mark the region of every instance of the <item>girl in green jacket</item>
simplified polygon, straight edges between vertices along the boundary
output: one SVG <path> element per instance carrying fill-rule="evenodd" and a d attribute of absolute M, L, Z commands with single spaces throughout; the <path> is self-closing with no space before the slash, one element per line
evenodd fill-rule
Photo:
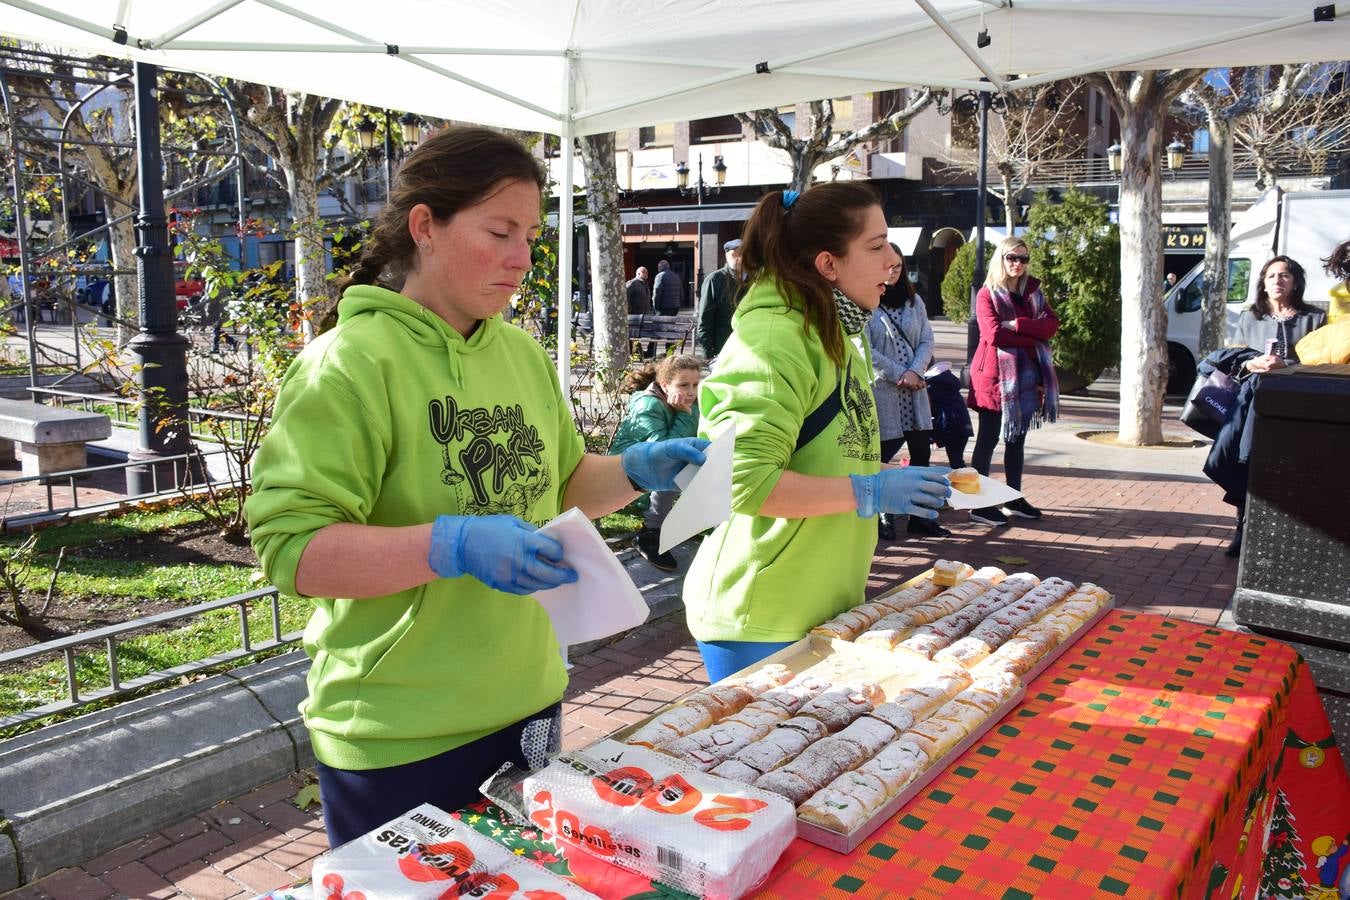
<path fill-rule="evenodd" d="M 671 356 L 629 372 L 624 387 L 632 393 L 625 417 L 618 428 L 609 452 L 617 455 L 637 442 L 696 436 L 698 419 L 697 395 L 702 363 L 697 357 Z M 674 571 L 678 564 L 672 553 L 659 551 L 659 532 L 677 497 L 677 492 L 658 491 L 652 493 L 642 528 L 636 536 L 637 551 L 652 565 L 664 571 Z"/>

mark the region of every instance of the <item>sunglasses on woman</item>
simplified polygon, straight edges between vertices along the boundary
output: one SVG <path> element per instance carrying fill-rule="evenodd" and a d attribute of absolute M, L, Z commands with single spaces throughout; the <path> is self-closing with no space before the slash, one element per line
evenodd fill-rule
<path fill-rule="evenodd" d="M 1029 255 L 1005 254 L 1004 260 L 1009 263 L 1019 263 L 1024 265 L 1029 263 L 1030 259 Z"/>

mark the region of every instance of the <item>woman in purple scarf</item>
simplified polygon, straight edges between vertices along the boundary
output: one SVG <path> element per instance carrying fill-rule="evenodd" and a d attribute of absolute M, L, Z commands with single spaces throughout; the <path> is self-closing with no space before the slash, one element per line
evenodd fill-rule
<path fill-rule="evenodd" d="M 989 475 L 993 452 L 1001 436 L 1005 444 L 1004 473 L 1007 485 L 1021 490 L 1025 433 L 1057 417 L 1058 387 L 1049 344 L 1060 323 L 1043 296 L 1039 281 L 1028 273 L 1029 253 L 1023 239 L 1009 236 L 998 244 L 985 284 L 977 294 L 976 309 L 980 340 L 971 364 L 967 405 L 978 413 L 978 434 L 972 456 L 973 467 L 983 475 Z M 991 525 L 1007 525 L 1008 515 L 1038 520 L 1042 513 L 1022 497 L 1004 506 L 972 510 L 971 519 Z"/>

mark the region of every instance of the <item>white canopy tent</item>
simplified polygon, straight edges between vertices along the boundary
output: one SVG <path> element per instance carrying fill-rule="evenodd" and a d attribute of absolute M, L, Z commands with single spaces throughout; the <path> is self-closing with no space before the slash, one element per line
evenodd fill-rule
<path fill-rule="evenodd" d="M 1282 0 L 1228 0 L 1186 4 L 1128 0 L 721 0 L 395 0 L 0 0 L 0 32 L 9 37 L 142 60 L 167 67 L 233 77 L 374 105 L 464 121 L 559 134 L 567 147 L 580 135 L 912 85 L 988 91 L 1038 84 L 1092 71 L 1290 63 L 1343 57 L 1350 46 L 1350 5 Z M 570 321 L 571 242 L 560 241 L 560 328 Z M 571 204 L 560 204 L 562 234 L 571 234 Z M 563 184 L 571 184 L 572 153 L 564 153 Z"/>

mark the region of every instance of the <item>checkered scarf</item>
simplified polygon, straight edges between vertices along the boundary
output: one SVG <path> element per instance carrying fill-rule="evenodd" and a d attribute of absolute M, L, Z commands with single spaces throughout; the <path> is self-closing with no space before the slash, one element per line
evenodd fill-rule
<path fill-rule="evenodd" d="M 870 312 L 859 307 L 836 288 L 833 294 L 838 315 L 842 328 L 847 335 L 853 336 L 862 332 L 871 314 Z"/>

